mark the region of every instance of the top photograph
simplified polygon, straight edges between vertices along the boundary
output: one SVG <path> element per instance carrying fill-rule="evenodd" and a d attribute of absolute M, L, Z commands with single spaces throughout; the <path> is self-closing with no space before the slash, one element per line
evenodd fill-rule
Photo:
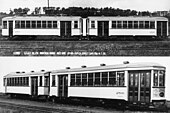
<path fill-rule="evenodd" d="M 65 0 L 61 1 L 53 0 L 11 0 L 13 1 L 5 0 L 0 0 L 0 56 L 170 56 L 170 1 L 168 0 L 85 0 Z"/>

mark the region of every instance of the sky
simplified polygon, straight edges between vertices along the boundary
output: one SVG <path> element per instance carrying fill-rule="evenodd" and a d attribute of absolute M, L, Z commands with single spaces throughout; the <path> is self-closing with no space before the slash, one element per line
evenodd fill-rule
<path fill-rule="evenodd" d="M 26 71 L 24 72 L 37 71 L 44 70 L 49 71 L 59 69 L 65 69 L 66 67 L 77 68 L 82 67 L 80 66 L 85 65 L 88 67 L 94 66 L 98 66 L 103 63 L 107 65 L 110 65 L 121 64 L 125 61 L 129 61 L 130 63 L 147 62 L 159 63 L 161 65 L 166 67 L 166 89 L 166 93 L 165 95 L 167 100 L 170 100 L 170 82 L 167 80 L 170 80 L 170 57 L 0 57 L 0 92 L 4 92 L 3 81 L 3 76 L 7 75 L 8 73 L 20 71 L 21 72 Z"/>
<path fill-rule="evenodd" d="M 50 3 L 50 6 L 55 7 L 91 7 L 95 7 L 99 8 L 104 7 L 111 7 L 123 9 L 128 9 L 140 11 L 152 11 L 150 12 L 157 11 L 165 11 L 163 10 L 169 11 L 170 9 L 170 0 L 49 0 Z M 9 12 L 10 9 L 19 8 L 19 7 L 24 8 L 26 7 L 31 9 L 32 10 L 36 7 L 42 7 L 47 6 L 47 2 L 48 0 L 0 0 L 0 12 Z"/>

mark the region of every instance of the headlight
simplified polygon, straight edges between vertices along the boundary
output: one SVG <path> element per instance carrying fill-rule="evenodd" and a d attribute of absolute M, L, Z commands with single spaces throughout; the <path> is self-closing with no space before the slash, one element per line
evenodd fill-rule
<path fill-rule="evenodd" d="M 160 92 L 159 96 L 162 97 L 164 97 L 164 92 Z"/>

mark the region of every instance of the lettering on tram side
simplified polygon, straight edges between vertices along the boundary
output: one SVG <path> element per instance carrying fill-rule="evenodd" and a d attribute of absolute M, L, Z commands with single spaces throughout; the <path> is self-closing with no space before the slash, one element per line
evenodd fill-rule
<path fill-rule="evenodd" d="M 106 56 L 107 55 L 106 52 L 92 52 L 80 51 L 76 51 L 62 52 L 63 51 L 55 52 L 39 52 L 25 51 L 16 51 L 12 53 L 14 56 L 48 56 L 46 55 L 53 56 Z"/>
<path fill-rule="evenodd" d="M 123 97 L 125 93 L 123 92 L 116 92 L 116 95 L 119 97 Z"/>

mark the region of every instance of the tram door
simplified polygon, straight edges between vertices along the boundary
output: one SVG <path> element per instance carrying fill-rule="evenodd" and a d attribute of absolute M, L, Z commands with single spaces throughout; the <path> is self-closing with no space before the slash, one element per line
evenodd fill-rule
<path fill-rule="evenodd" d="M 33 96 L 37 96 L 38 94 L 38 77 L 31 77 L 31 95 Z"/>
<path fill-rule="evenodd" d="M 158 21 L 157 24 L 157 36 L 159 37 L 163 37 L 161 36 L 166 37 L 167 35 L 167 22 L 163 21 Z"/>
<path fill-rule="evenodd" d="M 59 96 L 60 98 L 64 98 L 68 97 L 68 75 L 61 75 L 57 76 L 59 77 L 58 81 L 59 79 L 59 90 L 58 93 L 59 91 Z"/>
<path fill-rule="evenodd" d="M 98 36 L 101 37 L 105 37 L 109 36 L 109 22 L 107 21 L 98 21 Z"/>
<path fill-rule="evenodd" d="M 9 29 L 9 38 L 12 38 L 13 36 L 13 21 L 8 21 Z"/>
<path fill-rule="evenodd" d="M 151 71 L 130 71 L 129 74 L 129 102 L 134 103 L 134 102 L 137 103 L 149 103 L 150 101 L 150 90 L 151 84 L 150 86 L 151 82 Z"/>
<path fill-rule="evenodd" d="M 60 26 L 60 33 L 61 37 L 71 37 L 71 21 L 61 21 Z"/>

